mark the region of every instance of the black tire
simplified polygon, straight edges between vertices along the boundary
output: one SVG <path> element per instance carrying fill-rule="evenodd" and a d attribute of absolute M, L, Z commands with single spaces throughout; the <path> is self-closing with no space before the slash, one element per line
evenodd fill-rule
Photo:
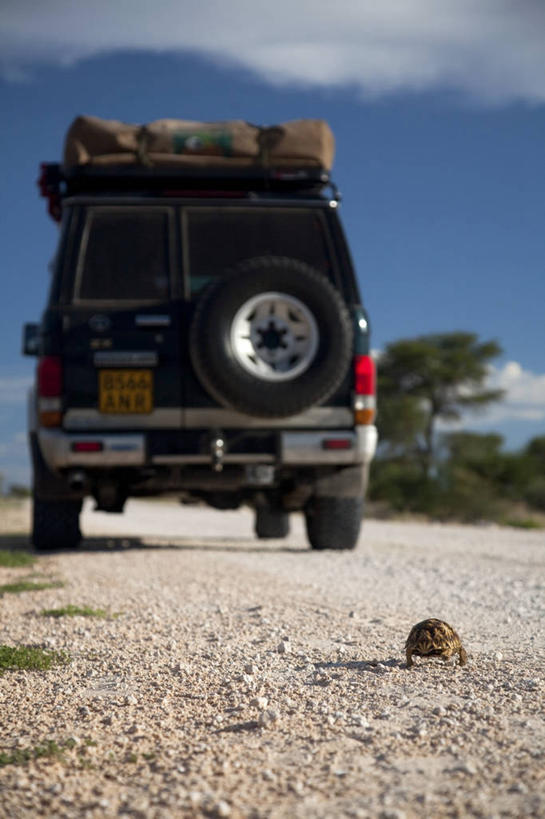
<path fill-rule="evenodd" d="M 32 542 L 37 551 L 46 551 L 72 549 L 76 548 L 81 540 L 81 533 L 79 525 L 79 516 L 82 505 L 81 501 L 48 501 L 34 497 L 33 508 Z"/>
<path fill-rule="evenodd" d="M 255 515 L 255 533 L 258 538 L 263 539 L 278 539 L 285 538 L 289 533 L 290 529 L 289 518 L 289 514 L 277 509 L 274 509 L 264 506 L 256 508 Z"/>
<path fill-rule="evenodd" d="M 363 498 L 318 497 L 311 500 L 305 510 L 305 520 L 308 539 L 312 548 L 318 550 L 350 550 L 355 548 L 358 540 L 363 514 Z"/>
<path fill-rule="evenodd" d="M 335 392 L 344 379 L 352 358 L 353 328 L 349 313 L 339 292 L 323 275 L 305 263 L 285 257 L 266 256 L 251 259 L 238 265 L 230 274 L 219 279 L 203 296 L 198 304 L 193 318 L 190 337 L 191 358 L 197 376 L 208 393 L 224 406 L 254 416 L 266 418 L 282 418 L 297 414 L 325 400 Z M 316 350 L 305 370 L 282 381 L 271 381 L 245 369 L 233 351 L 231 329 L 238 311 L 254 297 L 270 292 L 299 300 L 311 314 L 315 322 L 318 336 Z"/>

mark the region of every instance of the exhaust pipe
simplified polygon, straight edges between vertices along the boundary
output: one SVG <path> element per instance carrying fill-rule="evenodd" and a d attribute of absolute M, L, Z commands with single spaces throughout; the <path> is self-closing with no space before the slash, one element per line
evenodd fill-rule
<path fill-rule="evenodd" d="M 75 470 L 70 472 L 68 476 L 68 483 L 71 490 L 79 492 L 83 491 L 87 485 L 87 481 L 85 473 L 81 470 Z"/>

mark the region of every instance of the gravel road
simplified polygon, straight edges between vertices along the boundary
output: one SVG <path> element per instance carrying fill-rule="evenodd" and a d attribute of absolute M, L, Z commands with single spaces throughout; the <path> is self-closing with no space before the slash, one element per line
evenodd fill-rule
<path fill-rule="evenodd" d="M 254 817 L 383 817 L 545 817 L 545 619 L 545 535 L 537 531 L 370 520 L 364 524 L 358 549 L 350 553 L 308 551 L 300 518 L 285 541 L 256 541 L 249 512 L 216 513 L 169 503 L 132 501 L 122 517 L 84 510 L 83 529 L 88 538 L 78 552 L 43 555 L 32 568 L 0 569 L 0 585 L 34 575 L 64 582 L 64 586 L 0 597 L 0 644 L 38 646 L 70 653 L 71 663 L 44 671 L 7 671 L 0 679 L 0 763 L 0 807 L 1 817 Z M 412 625 L 430 615 L 444 619 L 457 629 L 470 657 L 466 667 L 419 659 L 412 670 L 404 668 L 404 642 Z M 25 544 L 29 510 L 24 505 L 14 512 L 0 511 L 0 549 Z M 107 609 L 110 618 L 42 616 L 41 611 L 70 604 Z M 42 747 L 51 740 L 63 753 L 16 765 L 17 752 Z"/>

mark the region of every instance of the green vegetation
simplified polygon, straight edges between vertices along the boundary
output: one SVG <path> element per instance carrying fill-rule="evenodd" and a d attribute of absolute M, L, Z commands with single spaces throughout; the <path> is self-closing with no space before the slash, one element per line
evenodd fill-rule
<path fill-rule="evenodd" d="M 62 587 L 64 584 L 60 581 L 48 581 L 38 582 L 27 580 L 22 580 L 17 582 L 0 585 L 0 595 L 5 594 L 15 594 L 30 591 L 38 591 L 46 589 L 57 588 Z"/>
<path fill-rule="evenodd" d="M 0 472 L 0 501 L 5 502 L 11 500 L 21 500 L 30 497 L 32 493 L 30 487 L 22 484 L 14 483 L 10 484 L 5 491 L 4 487 L 5 483 L 5 476 Z"/>
<path fill-rule="evenodd" d="M 35 561 L 35 556 L 28 552 L 20 550 L 10 550 L 0 549 L 0 567 L 5 568 L 13 568 L 26 567 L 32 565 Z"/>
<path fill-rule="evenodd" d="M 502 397 L 502 391 L 484 389 L 483 385 L 487 375 L 489 361 L 501 353 L 501 348 L 493 341 L 481 343 L 473 333 L 457 332 L 448 334 L 436 334 L 394 342 L 387 346 L 379 364 L 379 397 L 381 402 L 379 424 L 382 439 L 389 441 L 391 449 L 401 448 L 410 451 L 420 464 L 424 475 L 428 478 L 432 472 L 435 450 L 437 421 L 458 420 L 463 409 L 484 407 Z"/>
<path fill-rule="evenodd" d="M 8 489 L 8 497 L 16 499 L 22 499 L 29 498 L 32 494 L 30 489 L 28 486 L 19 484 L 11 484 Z"/>
<path fill-rule="evenodd" d="M 33 747 L 21 749 L 16 749 L 11 752 L 0 752 L 0 767 L 11 765 L 23 765 L 34 760 L 49 758 L 65 761 L 64 751 L 74 750 L 81 743 L 74 738 L 69 738 L 59 743 L 53 740 L 48 740 Z M 93 766 L 88 761 L 83 758 L 88 747 L 97 745 L 97 743 L 90 738 L 85 738 L 77 752 L 78 760 L 82 767 L 88 768 Z"/>
<path fill-rule="evenodd" d="M 0 645 L 0 672 L 8 670 L 47 670 L 57 665 L 66 665 L 70 660 L 69 656 L 63 652 L 48 650 L 30 646 L 14 646 Z"/>
<path fill-rule="evenodd" d="M 44 758 L 62 758 L 65 750 L 73 748 L 75 744 L 75 740 L 69 740 L 59 745 L 56 741 L 49 740 L 44 743 L 37 745 L 31 748 L 21 749 L 15 749 L 12 753 L 0 752 L 0 767 L 11 765 L 22 765 L 34 760 Z"/>
<path fill-rule="evenodd" d="M 522 518 L 518 519 L 514 518 L 510 518 L 503 521 L 502 522 L 504 525 L 509 526 L 516 528 L 527 529 L 539 529 L 543 528 L 543 524 L 533 518 Z"/>
<path fill-rule="evenodd" d="M 96 609 L 86 606 L 81 607 L 70 604 L 60 608 L 42 610 L 40 615 L 58 618 L 65 616 L 78 616 L 104 618 L 109 616 L 107 612 L 103 609 Z"/>
<path fill-rule="evenodd" d="M 495 342 L 480 342 L 472 333 L 452 333 L 399 341 L 388 346 L 378 363 L 378 406 L 379 450 L 372 468 L 369 498 L 399 512 L 411 512 L 442 520 L 458 520 L 464 522 L 487 520 L 528 528 L 542 526 L 540 518 L 545 512 L 545 436 L 531 440 L 520 453 L 507 453 L 502 450 L 502 435 L 467 432 L 437 433 L 437 421 L 459 420 L 464 409 L 484 408 L 503 397 L 501 391 L 484 389 L 489 360 L 502 352 Z"/>

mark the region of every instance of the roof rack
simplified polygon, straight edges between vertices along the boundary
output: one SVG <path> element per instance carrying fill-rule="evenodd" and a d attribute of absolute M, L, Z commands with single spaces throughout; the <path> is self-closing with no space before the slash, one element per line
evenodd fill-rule
<path fill-rule="evenodd" d="M 338 200 L 340 196 L 327 171 L 318 167 L 281 167 L 271 168 L 260 166 L 229 168 L 210 168 L 159 166 L 149 167 L 144 165 L 99 167 L 93 166 L 80 166 L 66 169 L 58 163 L 41 163 L 38 184 L 41 193 L 48 201 L 48 211 L 54 220 L 60 221 L 63 197 L 81 193 L 159 192 L 172 195 L 177 193 L 190 195 L 199 191 L 245 192 L 277 192 L 304 193 L 308 195 L 320 195 L 325 187 L 330 186 L 334 198 Z"/>

